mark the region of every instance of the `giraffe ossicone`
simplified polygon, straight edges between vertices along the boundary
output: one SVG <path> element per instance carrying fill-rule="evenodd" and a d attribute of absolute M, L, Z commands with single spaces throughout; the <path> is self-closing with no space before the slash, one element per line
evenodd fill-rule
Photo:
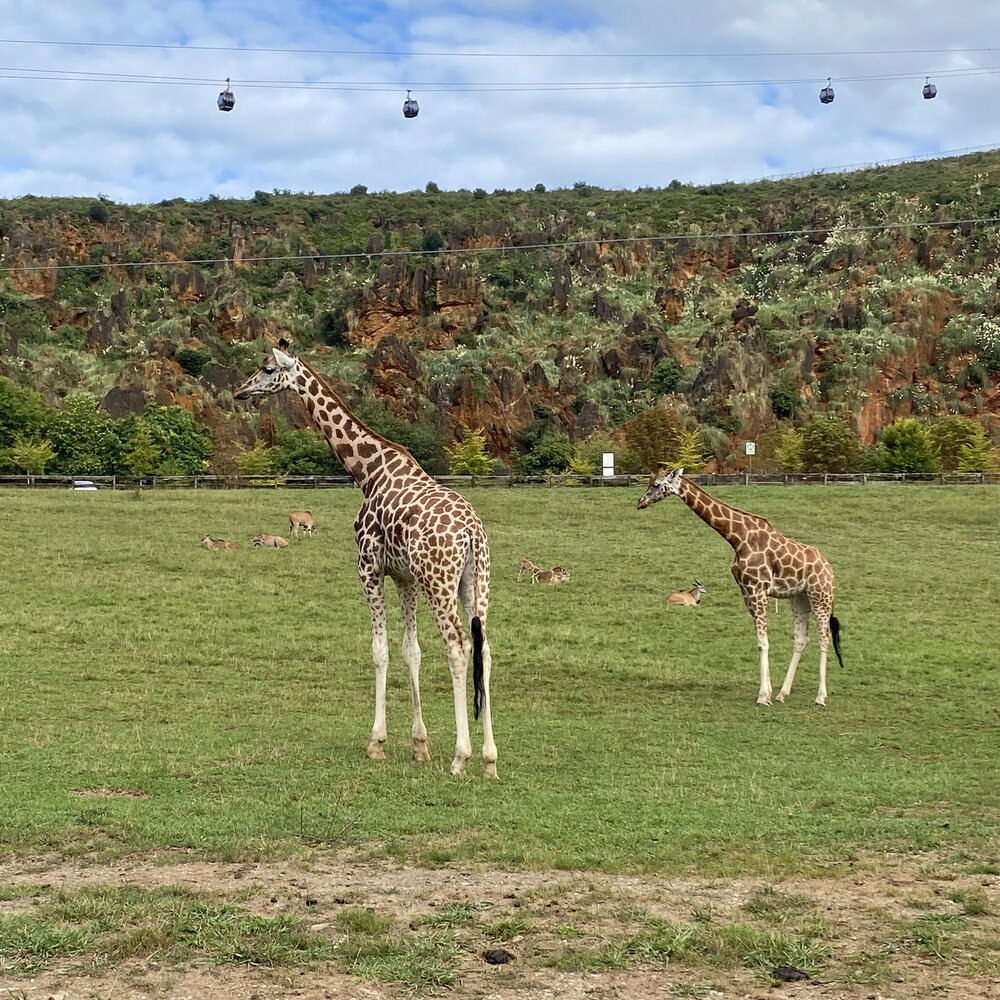
<path fill-rule="evenodd" d="M 783 683 L 775 700 L 782 702 L 788 697 L 801 656 L 809 641 L 808 629 L 810 613 L 816 621 L 820 649 L 819 682 L 816 705 L 825 705 L 827 696 L 826 677 L 827 653 L 831 637 L 836 655 L 842 666 L 839 637 L 840 623 L 833 615 L 835 581 L 831 565 L 816 548 L 790 539 L 774 529 L 766 518 L 737 509 L 712 496 L 683 475 L 683 467 L 670 471 L 661 464 L 636 506 L 641 510 L 671 495 L 677 495 L 703 520 L 723 537 L 734 549 L 735 559 L 731 569 L 755 624 L 760 655 L 760 687 L 757 700 L 758 705 L 770 705 L 772 701 L 767 635 L 768 597 L 787 599 L 791 602 L 794 624 L 794 642 L 792 659 Z"/>
<path fill-rule="evenodd" d="M 361 422 L 319 374 L 300 358 L 289 353 L 287 342 L 281 340 L 255 374 L 234 392 L 235 399 L 266 395 L 289 389 L 297 393 L 343 466 L 361 487 L 364 499 L 354 525 L 359 554 L 358 569 L 372 620 L 372 652 L 375 669 L 375 719 L 367 752 L 369 758 L 383 758 L 386 738 L 386 684 L 389 656 L 384 585 L 386 575 L 393 581 L 399 596 L 404 626 L 402 657 L 409 670 L 413 716 L 412 728 L 413 758 L 429 760 L 426 729 L 422 717 L 419 688 L 421 653 L 417 640 L 416 609 L 418 594 L 425 595 L 445 645 L 452 677 L 456 724 L 456 749 L 450 772 L 462 774 L 471 756 L 466 684 L 470 654 L 472 660 L 475 717 L 483 719 L 483 774 L 496 778 L 497 751 L 492 732 L 490 688 L 491 655 L 486 633 L 490 583 L 490 553 L 485 529 L 469 501 L 431 478 L 405 448 L 386 439 Z M 456 608 L 460 602 L 468 618 L 471 639 L 466 635 Z"/>

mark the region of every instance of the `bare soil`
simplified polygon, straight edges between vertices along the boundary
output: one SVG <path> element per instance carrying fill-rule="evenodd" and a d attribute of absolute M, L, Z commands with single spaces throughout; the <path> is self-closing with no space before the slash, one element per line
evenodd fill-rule
<path fill-rule="evenodd" d="M 508 964 L 491 966 L 482 959 L 483 938 L 474 928 L 455 928 L 456 939 L 469 945 L 462 961 L 461 980 L 450 995 L 498 1000 L 588 1000 L 676 997 L 749 998 L 900 1000 L 944 996 L 972 1000 L 1000 997 L 1000 876 L 969 873 L 936 859 L 886 859 L 842 867 L 822 877 L 795 879 L 700 879 L 549 871 L 507 872 L 470 867 L 427 869 L 324 855 L 298 865 L 221 864 L 190 860 L 174 854 L 131 858 L 111 865 L 51 859 L 20 859 L 0 864 L 0 883 L 75 888 L 86 886 L 182 887 L 223 897 L 240 892 L 241 905 L 261 914 L 292 913 L 317 932 L 337 936 L 336 916 L 344 907 L 369 908 L 407 928 L 450 905 L 476 904 L 491 922 L 518 915 L 531 927 L 530 933 L 485 947 L 504 947 L 515 956 Z M 557 971 L 552 962 L 566 947 L 567 931 L 595 947 L 636 930 L 628 914 L 642 913 L 686 923 L 696 914 L 717 924 L 750 922 L 745 904 L 764 886 L 802 901 L 827 924 L 832 957 L 814 978 L 788 983 L 769 982 L 760 970 L 672 964 L 593 973 Z M 118 1000 L 270 1000 L 274 998 L 385 1000 L 402 995 L 399 987 L 356 979 L 328 966 L 300 969 L 221 966 L 204 961 L 171 964 L 141 960 L 98 971 L 63 962 L 29 979 L 3 971 L 0 955 L 0 1000 L 107 998 Z M 932 913 L 954 930 L 945 956 L 929 954 L 907 941 L 901 929 Z M 957 899 L 972 893 L 981 901 L 981 912 L 969 913 Z M 0 902 L 0 914 L 22 911 L 31 901 Z M 883 965 L 874 977 L 864 957 L 877 953 Z"/>

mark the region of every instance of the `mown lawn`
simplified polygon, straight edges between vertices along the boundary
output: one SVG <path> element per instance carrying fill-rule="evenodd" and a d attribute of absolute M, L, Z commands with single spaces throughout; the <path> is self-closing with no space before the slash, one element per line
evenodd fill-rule
<path fill-rule="evenodd" d="M 17 853 L 186 847 L 219 858 L 285 857 L 316 845 L 344 845 L 427 864 L 459 859 L 498 865 L 762 874 L 804 871 L 855 856 L 933 848 L 974 857 L 985 851 L 1000 819 L 995 772 L 998 750 L 1000 490 L 987 486 L 719 488 L 726 501 L 768 516 L 787 535 L 819 546 L 836 568 L 845 668 L 830 662 L 828 706 L 815 708 L 817 644 L 807 650 L 789 703 L 757 709 L 757 655 L 752 624 L 729 572 L 730 547 L 676 499 L 639 513 L 634 489 L 483 489 L 469 493 L 491 535 L 494 569 L 489 633 L 494 659 L 493 696 L 501 782 L 478 777 L 479 729 L 467 779 L 447 775 L 455 741 L 451 689 L 444 653 L 426 608 L 421 608 L 422 694 L 434 760 L 421 766 L 410 759 L 408 678 L 399 654 L 400 620 L 392 594 L 388 760 L 364 758 L 373 712 L 369 618 L 356 573 L 352 522 L 361 498 L 357 490 L 127 493 L 11 490 L 0 493 L 0 848 Z M 249 540 L 260 530 L 287 534 L 287 512 L 311 508 L 320 531 L 282 551 L 253 549 Z M 572 581 L 559 589 L 515 582 L 519 556 L 570 568 Z M 783 603 L 771 619 L 772 680 L 779 685 L 791 650 L 791 615 Z M 667 608 L 663 598 L 696 578 L 709 589 L 699 609 Z M 204 533 L 239 541 L 237 553 L 213 553 L 198 547 Z"/>

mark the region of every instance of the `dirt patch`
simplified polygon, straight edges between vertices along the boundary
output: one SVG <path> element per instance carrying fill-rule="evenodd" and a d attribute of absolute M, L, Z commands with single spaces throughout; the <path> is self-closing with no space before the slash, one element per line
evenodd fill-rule
<path fill-rule="evenodd" d="M 495 1000 L 682 997 L 741 998 L 807 998 L 854 997 L 865 1000 L 908 1000 L 942 994 L 972 1000 L 1000 996 L 1000 878 L 927 858 L 881 860 L 877 864 L 842 866 L 818 878 L 769 880 L 758 878 L 705 880 L 583 872 L 506 872 L 472 867 L 428 869 L 324 855 L 305 865 L 214 864 L 158 854 L 107 865 L 74 865 L 43 859 L 0 864 L 0 883 L 19 897 L 0 905 L 0 916 L 25 912 L 27 886 L 72 890 L 87 887 L 182 888 L 239 899 L 241 907 L 262 915 L 291 914 L 316 934 L 337 936 L 337 917 L 347 909 L 373 911 L 406 931 L 434 925 L 453 935 L 459 950 L 460 981 L 451 994 Z M 0 1000 L 102 997 L 219 1000 L 283 997 L 383 1000 L 402 995 L 400 987 L 361 980 L 329 966 L 285 969 L 216 965 L 201 960 L 178 965 L 136 960 L 95 971 L 62 960 L 29 979 L 4 970 L 0 955 Z M 633 946 L 643 928 L 670 924 L 794 934 L 805 929 L 822 939 L 827 954 L 808 980 L 786 983 L 769 982 L 768 969 L 684 956 L 683 961 L 651 959 Z M 516 957 L 506 965 L 491 966 L 482 959 L 484 949 L 503 946 Z"/>
<path fill-rule="evenodd" d="M 147 800 L 151 794 L 143 790 L 135 789 L 105 788 L 89 788 L 76 790 L 73 794 L 79 798 L 94 798 L 98 799 L 113 798 L 124 798 L 134 800 Z"/>

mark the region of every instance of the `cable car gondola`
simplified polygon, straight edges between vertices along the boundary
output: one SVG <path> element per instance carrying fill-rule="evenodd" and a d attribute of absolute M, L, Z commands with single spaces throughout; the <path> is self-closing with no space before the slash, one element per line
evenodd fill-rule
<path fill-rule="evenodd" d="M 828 78 L 827 85 L 819 92 L 819 99 L 822 104 L 829 104 L 833 102 L 835 97 L 833 87 L 832 89 L 830 78 Z"/>
<path fill-rule="evenodd" d="M 922 89 L 922 95 L 925 100 L 927 100 L 935 98 L 937 93 L 937 89 L 935 85 L 929 82 L 929 78 L 925 78 L 925 83 Z"/>
<path fill-rule="evenodd" d="M 220 111 L 228 112 L 234 109 L 235 103 L 235 97 L 230 88 L 230 78 L 226 79 L 226 89 L 220 92 L 218 99 L 218 107 Z"/>
<path fill-rule="evenodd" d="M 411 98 L 409 89 L 406 98 L 403 104 L 402 111 L 404 118 L 410 119 L 417 118 L 419 111 L 419 106 L 416 99 Z"/>

